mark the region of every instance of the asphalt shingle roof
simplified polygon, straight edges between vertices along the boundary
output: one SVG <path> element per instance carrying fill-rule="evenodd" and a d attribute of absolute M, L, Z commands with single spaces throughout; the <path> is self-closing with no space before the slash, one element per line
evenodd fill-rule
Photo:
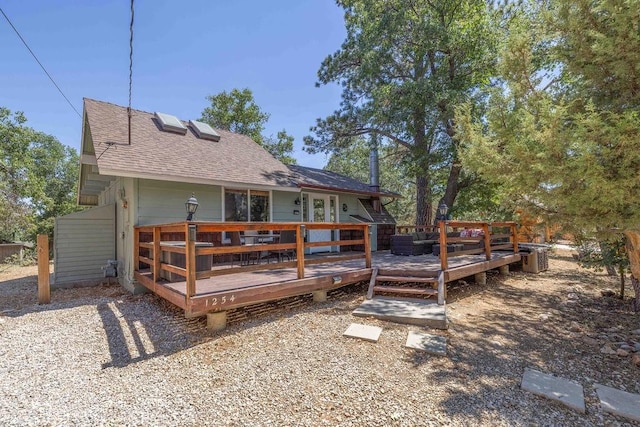
<path fill-rule="evenodd" d="M 289 165 L 289 167 L 294 174 L 294 178 L 300 187 L 317 188 L 340 191 L 345 191 L 363 194 L 378 194 L 383 196 L 398 197 L 401 195 L 381 189 L 380 192 L 373 192 L 369 185 L 346 176 L 330 171 L 302 166 L 296 165 Z"/>
<path fill-rule="evenodd" d="M 113 175 L 162 177 L 163 179 L 175 181 L 192 179 L 203 182 L 230 183 L 240 183 L 252 185 L 287 187 L 296 187 L 289 169 L 260 146 L 247 136 L 216 129 L 221 139 L 217 142 L 198 138 L 190 127 L 185 135 L 162 131 L 152 113 L 132 109 L 131 132 L 131 145 L 128 145 L 128 125 L 127 108 L 110 103 L 84 98 L 84 107 L 99 169 Z M 187 127 L 188 122 L 181 122 Z"/>

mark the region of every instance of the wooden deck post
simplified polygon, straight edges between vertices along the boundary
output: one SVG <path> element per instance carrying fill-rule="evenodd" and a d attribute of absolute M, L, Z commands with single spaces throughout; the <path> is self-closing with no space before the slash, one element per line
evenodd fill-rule
<path fill-rule="evenodd" d="M 443 220 L 439 222 L 439 236 L 440 252 L 441 270 L 447 270 L 448 266 L 447 249 L 447 234 L 446 221 Z"/>
<path fill-rule="evenodd" d="M 302 279 L 305 277 L 304 260 L 304 235 L 306 228 L 304 224 L 300 224 L 297 228 L 296 237 L 296 243 L 297 265 L 297 275 L 298 279 Z"/>
<path fill-rule="evenodd" d="M 50 273 L 49 266 L 49 240 L 47 235 L 39 234 L 37 237 L 37 248 L 38 270 L 38 304 L 46 304 L 50 303 L 50 281 L 49 277 Z"/>
<path fill-rule="evenodd" d="M 491 260 L 491 228 L 489 224 L 490 223 L 483 223 L 484 242 L 484 246 L 485 254 L 487 260 Z"/>
<path fill-rule="evenodd" d="M 140 230 L 136 227 L 134 227 L 134 236 L 133 259 L 133 271 L 136 272 L 139 270 L 140 258 Z"/>
<path fill-rule="evenodd" d="M 153 227 L 153 241 L 154 245 L 153 250 L 153 278 L 154 282 L 158 282 L 160 280 L 161 270 L 161 248 L 160 244 L 161 236 L 161 231 L 160 227 L 155 226 L 157 227 Z"/>
<path fill-rule="evenodd" d="M 185 256 L 186 260 L 186 271 L 187 275 L 186 280 L 185 301 L 189 307 L 191 298 L 196 292 L 196 248 L 195 244 L 196 242 L 196 225 L 191 225 L 187 223 L 185 224 L 186 252 Z"/>
<path fill-rule="evenodd" d="M 511 230 L 514 252 L 514 253 L 518 253 L 519 249 L 518 245 L 517 228 L 517 224 L 514 222 L 511 226 Z"/>
<path fill-rule="evenodd" d="M 369 224 L 366 224 L 364 230 L 364 238 L 365 260 L 365 267 L 367 268 L 371 268 L 372 263 L 371 246 L 371 235 L 370 233 L 372 232 Z"/>

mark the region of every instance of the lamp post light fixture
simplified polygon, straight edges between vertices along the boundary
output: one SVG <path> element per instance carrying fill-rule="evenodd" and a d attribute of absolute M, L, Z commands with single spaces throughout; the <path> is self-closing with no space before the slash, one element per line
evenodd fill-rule
<path fill-rule="evenodd" d="M 448 207 L 444 201 L 440 203 L 440 205 L 438 207 L 438 220 L 442 221 L 446 221 L 447 217 L 448 209 Z"/>
<path fill-rule="evenodd" d="M 185 204 L 186 210 L 188 214 L 186 221 L 191 221 L 198 207 L 198 202 L 193 192 L 192 195 L 187 201 Z"/>

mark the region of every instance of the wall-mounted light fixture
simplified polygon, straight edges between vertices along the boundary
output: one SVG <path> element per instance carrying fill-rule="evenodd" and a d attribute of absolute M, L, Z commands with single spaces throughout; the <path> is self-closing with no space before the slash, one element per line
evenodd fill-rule
<path fill-rule="evenodd" d="M 128 202 L 125 197 L 126 197 L 125 189 L 124 188 L 120 188 L 119 193 L 119 200 L 120 198 L 122 208 L 126 209 L 128 206 Z"/>
<path fill-rule="evenodd" d="M 348 206 L 345 202 L 344 204 L 343 202 L 342 207 L 343 212 L 347 212 L 348 210 Z"/>
<path fill-rule="evenodd" d="M 301 201 L 300 203 L 300 198 L 298 197 L 294 200 L 294 204 L 296 205 L 300 205 Z"/>
<path fill-rule="evenodd" d="M 293 215 L 300 215 L 300 211 L 298 209 L 294 209 L 296 210 L 293 210 Z"/>
<path fill-rule="evenodd" d="M 198 207 L 198 202 L 193 192 L 192 195 L 187 201 L 185 204 L 186 210 L 188 214 L 186 221 L 191 221 Z"/>

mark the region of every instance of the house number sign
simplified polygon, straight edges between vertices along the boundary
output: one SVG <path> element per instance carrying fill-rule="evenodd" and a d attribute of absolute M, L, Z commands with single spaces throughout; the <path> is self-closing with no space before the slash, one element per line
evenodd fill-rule
<path fill-rule="evenodd" d="M 218 298 L 219 297 L 214 297 L 209 300 L 206 301 L 206 306 L 215 306 L 219 304 L 221 305 L 225 305 L 227 303 L 232 303 L 234 302 L 236 298 L 234 294 L 229 295 L 231 296 L 224 295 Z"/>

